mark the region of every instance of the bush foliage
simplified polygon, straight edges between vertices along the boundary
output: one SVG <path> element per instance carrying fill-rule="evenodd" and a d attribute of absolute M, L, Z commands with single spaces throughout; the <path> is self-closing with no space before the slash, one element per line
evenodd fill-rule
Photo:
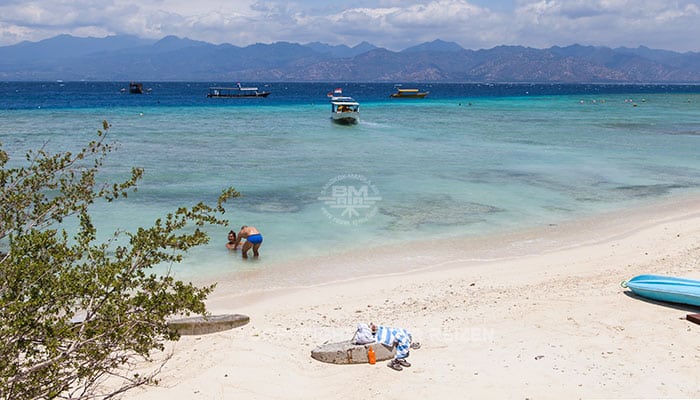
<path fill-rule="evenodd" d="M 117 183 L 98 183 L 96 176 L 114 145 L 106 142 L 109 126 L 106 120 L 96 138 L 79 151 L 51 154 L 41 149 L 28 151 L 21 167 L 8 168 L 9 155 L 0 147 L 0 338 L 0 399 L 62 398 L 80 399 L 95 398 L 111 398 L 137 386 L 154 382 L 158 369 L 142 374 L 127 372 L 137 361 L 148 360 L 154 350 L 162 350 L 166 341 L 179 338 L 167 326 L 167 319 L 174 315 L 205 314 L 205 298 L 215 286 L 199 287 L 176 280 L 167 273 L 155 274 L 151 267 L 179 263 L 187 249 L 209 242 L 203 227 L 210 224 L 225 225 L 223 203 L 239 195 L 232 187 L 223 191 L 214 207 L 200 203 L 190 208 L 181 208 L 154 222 L 152 227 L 130 232 L 116 231 L 104 242 L 97 241 L 97 231 L 89 212 L 89 206 L 97 201 L 112 202 L 133 192 L 144 171 L 134 167 L 128 179 Z"/>

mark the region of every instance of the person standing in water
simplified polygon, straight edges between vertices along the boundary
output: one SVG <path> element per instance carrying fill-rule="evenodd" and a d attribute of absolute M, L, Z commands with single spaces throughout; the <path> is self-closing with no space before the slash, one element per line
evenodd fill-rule
<path fill-rule="evenodd" d="M 233 250 L 236 250 L 242 239 L 247 239 L 243 245 L 242 250 L 242 258 L 248 258 L 247 252 L 252 248 L 254 257 L 259 257 L 259 249 L 263 241 L 263 238 L 261 234 L 255 227 L 251 226 L 247 226 L 243 225 L 236 238 L 235 245 L 233 246 Z"/>

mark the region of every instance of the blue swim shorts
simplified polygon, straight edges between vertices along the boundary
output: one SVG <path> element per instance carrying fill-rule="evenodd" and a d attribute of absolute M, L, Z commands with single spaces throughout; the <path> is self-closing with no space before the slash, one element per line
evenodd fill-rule
<path fill-rule="evenodd" d="M 263 242 L 263 238 L 261 234 L 253 234 L 255 235 L 251 235 L 246 238 L 247 241 L 253 244 L 260 244 Z"/>

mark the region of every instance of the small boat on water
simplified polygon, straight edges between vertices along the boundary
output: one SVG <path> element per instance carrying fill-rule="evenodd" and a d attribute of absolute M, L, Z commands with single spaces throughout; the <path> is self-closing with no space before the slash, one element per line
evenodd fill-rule
<path fill-rule="evenodd" d="M 261 91 L 256 87 L 243 87 L 238 82 L 236 87 L 210 87 L 208 92 L 207 97 L 212 98 L 251 98 L 266 97 L 272 92 L 266 91 Z"/>
<path fill-rule="evenodd" d="M 406 88 L 406 89 L 396 86 L 397 91 L 391 94 L 391 98 L 423 98 L 427 96 L 429 92 L 422 92 L 415 88 Z"/>
<path fill-rule="evenodd" d="M 691 305 L 700 307 L 700 281 L 690 279 L 647 274 L 637 276 L 627 281 L 622 281 L 621 286 L 625 288 L 629 288 L 633 293 L 646 298 L 659 301 Z"/>
<path fill-rule="evenodd" d="M 129 87 L 129 92 L 132 94 L 142 94 L 144 93 L 143 84 L 139 82 L 130 82 Z"/>
<path fill-rule="evenodd" d="M 355 124 L 359 122 L 360 118 L 359 103 L 351 97 L 342 95 L 342 89 L 336 89 L 331 93 L 328 94 L 331 99 L 331 118 L 333 122 L 340 124 Z"/>

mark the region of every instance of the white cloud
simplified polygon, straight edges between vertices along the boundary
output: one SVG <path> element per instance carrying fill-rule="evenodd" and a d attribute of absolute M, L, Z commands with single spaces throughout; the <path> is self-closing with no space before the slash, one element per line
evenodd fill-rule
<path fill-rule="evenodd" d="M 521 2 L 515 11 L 516 30 L 514 35 L 534 47 L 548 47 L 554 45 L 566 45 L 574 43 L 615 47 L 620 46 L 636 47 L 640 45 L 679 50 L 700 50 L 698 43 L 690 42 L 687 38 L 700 36 L 700 14 L 697 6 L 689 2 L 661 2 L 654 0 L 601 0 L 593 1 L 571 0 L 541 0 L 532 2 Z"/>
<path fill-rule="evenodd" d="M 516 44 L 537 47 L 545 47 L 575 43 L 616 47 L 645 45 L 660 48 L 700 51 L 700 42 L 693 39 L 700 36 L 700 10 L 696 0 L 678 0 L 671 2 L 648 0 L 516 0 L 515 5 L 507 8 L 508 2 L 491 3 L 478 0 L 356 0 L 350 3 L 333 0 L 156 0 L 147 2 L 131 0 L 0 0 L 0 45 L 14 44 L 22 40 L 38 40 L 64 33 L 80 36 L 104 36 L 110 34 L 131 34 L 152 39 L 172 35 L 217 43 L 230 43 L 241 46 L 259 42 L 287 41 L 304 43 L 313 41 L 352 45 L 365 41 L 394 50 L 437 39 L 454 41 L 466 48 L 487 48 L 502 44 Z"/>
<path fill-rule="evenodd" d="M 399 49 L 437 39 L 457 42 L 466 47 L 478 46 L 486 42 L 502 37 L 494 26 L 499 26 L 503 20 L 501 16 L 487 9 L 478 7 L 462 0 L 439 0 L 428 3 L 420 2 L 402 7 L 395 6 L 380 8 L 353 8 L 320 18 L 315 22 L 317 26 L 330 26 L 335 35 L 335 41 L 346 43 L 354 43 L 364 40 L 392 49 Z"/>

